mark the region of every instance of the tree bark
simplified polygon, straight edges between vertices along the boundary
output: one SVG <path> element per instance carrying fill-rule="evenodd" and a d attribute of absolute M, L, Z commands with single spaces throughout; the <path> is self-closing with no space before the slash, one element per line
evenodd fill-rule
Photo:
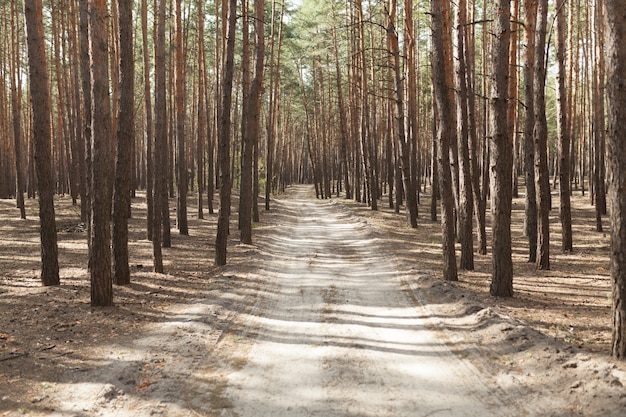
<path fill-rule="evenodd" d="M 452 187 L 452 180 L 450 168 L 450 143 L 454 128 L 453 121 L 451 117 L 453 109 L 449 93 L 453 86 L 447 83 L 446 71 L 454 71 L 449 65 L 451 61 L 450 57 L 446 56 L 446 51 L 450 52 L 451 48 L 446 46 L 444 33 L 446 29 L 444 7 L 444 0 L 432 0 L 431 5 L 432 31 L 432 72 L 434 91 L 437 113 L 437 150 L 439 177 L 439 189 L 441 200 L 442 242 L 443 252 L 443 279 L 450 281 L 458 281 L 455 250 L 455 229 L 453 212 L 454 206 Z"/>
<path fill-rule="evenodd" d="M 116 285 L 126 285 L 130 283 L 130 275 L 128 245 L 128 221 L 130 217 L 131 191 L 132 146 L 135 138 L 134 101 L 134 62 L 132 28 L 132 0 L 117 0 L 118 8 L 119 53 L 120 95 L 118 109 L 116 164 L 113 216 L 113 244 L 114 266 L 114 280 Z"/>
<path fill-rule="evenodd" d="M 556 94 L 557 116 L 557 131 L 559 154 L 559 181 L 560 203 L 560 216 L 562 228 L 562 249 L 565 253 L 573 251 L 572 234 L 571 204 L 570 199 L 571 192 L 570 173 L 570 140 L 568 128 L 568 116 L 567 112 L 569 108 L 567 101 L 567 88 L 566 83 L 567 75 L 565 66 L 566 62 L 565 56 L 566 46 L 566 15 L 565 0 L 555 2 L 556 23 L 555 30 L 556 36 L 555 40 L 557 60 L 557 85 Z"/>
<path fill-rule="evenodd" d="M 394 84 L 395 116 L 396 121 L 394 130 L 396 137 L 396 141 L 398 148 L 399 163 L 400 165 L 408 218 L 409 223 L 412 228 L 417 228 L 417 218 L 418 214 L 416 194 L 414 185 L 411 181 L 410 168 L 410 147 L 405 134 L 404 109 L 404 87 L 403 76 L 400 69 L 400 54 L 398 42 L 398 34 L 395 25 L 395 20 L 396 0 L 390 0 L 389 14 L 387 20 L 387 39 L 392 59 L 391 63 L 393 70 L 395 85 Z M 452 275 L 456 276 L 456 264 L 454 272 Z"/>
<path fill-rule="evenodd" d="M 612 174 L 610 178 L 611 226 L 611 270 L 612 292 L 612 355 L 619 359 L 626 359 L 626 86 L 623 78 L 626 71 L 626 3 L 620 0 L 605 0 L 605 11 L 604 18 L 606 30 L 605 46 L 607 62 L 607 99 L 608 128 L 607 133 L 608 156 Z"/>
<path fill-rule="evenodd" d="M 185 78 L 183 52 L 183 34 L 182 21 L 181 0 L 175 0 L 175 96 L 176 118 L 177 160 L 178 173 L 177 178 L 178 182 L 177 186 L 178 190 L 177 209 L 177 226 L 181 235 L 188 235 L 187 202 L 187 196 L 188 180 L 186 158 L 185 121 Z"/>
<path fill-rule="evenodd" d="M 154 270 L 158 273 L 164 273 L 162 258 L 161 244 L 165 241 L 164 237 L 166 226 L 164 216 L 168 216 L 167 169 L 167 123 L 165 41 L 166 7 L 166 0 L 158 0 L 158 6 L 156 22 L 155 59 L 155 115 L 154 170 L 154 203 L 153 242 Z"/>
<path fill-rule="evenodd" d="M 492 55 L 493 59 L 492 76 L 493 80 L 490 115 L 491 140 L 492 204 L 493 221 L 492 228 L 492 277 L 490 292 L 492 296 L 509 297 L 513 296 L 513 269 L 511 253 L 511 231 L 512 181 L 512 139 L 509 134 L 507 115 L 508 83 L 507 79 L 509 72 L 510 20 L 510 0 L 495 0 L 495 13 L 493 29 L 494 39 Z"/>
<path fill-rule="evenodd" d="M 11 29 L 12 33 L 11 48 L 10 70 L 11 100 L 13 128 L 13 138 L 15 166 L 16 188 L 15 192 L 16 196 L 16 205 L 20 212 L 20 219 L 26 219 L 26 215 L 24 198 L 25 182 L 25 174 L 23 169 L 24 155 L 23 145 L 24 139 L 22 124 L 22 99 L 21 80 L 18 62 L 19 38 L 17 2 L 12 2 L 11 7 Z"/>
<path fill-rule="evenodd" d="M 455 14 L 456 44 L 455 75 L 457 127 L 459 178 L 459 209 L 457 214 L 459 218 L 459 235 L 461 246 L 460 268 L 466 270 L 474 270 L 473 245 L 473 201 L 470 159 L 468 106 L 467 95 L 466 68 L 465 58 L 466 38 L 465 34 L 466 26 L 466 0 L 459 0 Z"/>
<path fill-rule="evenodd" d="M 525 201 L 525 234 L 528 238 L 529 246 L 529 255 L 528 262 L 535 263 L 537 251 L 537 211 L 534 160 L 535 153 L 533 132 L 535 122 L 534 105 L 535 39 L 535 30 L 537 15 L 537 0 L 525 0 L 524 11 L 526 47 L 524 54 L 524 103 L 525 109 L 524 140 L 524 163 L 526 192 Z"/>
<path fill-rule="evenodd" d="M 60 281 L 59 274 L 57 238 L 53 197 L 54 191 L 52 180 L 51 155 L 50 104 L 50 95 L 45 50 L 45 42 L 43 28 L 43 13 L 41 0 L 24 0 L 24 11 L 26 23 L 32 116 L 35 167 L 36 171 L 39 196 L 39 211 L 42 267 L 41 272 L 41 279 L 43 286 L 59 285 Z"/>
<path fill-rule="evenodd" d="M 91 306 L 111 306 L 113 302 L 111 266 L 111 230 L 110 226 L 111 212 L 112 183 L 111 178 L 111 141 L 112 133 L 109 77 L 108 72 L 108 38 L 109 32 L 108 9 L 106 0 L 93 0 L 89 7 L 90 23 L 89 37 L 91 56 L 92 114 L 92 187 L 91 246 Z"/>
<path fill-rule="evenodd" d="M 207 127 L 208 125 L 206 103 L 206 93 L 205 89 L 206 81 L 206 61 L 204 43 L 204 17 L 203 6 L 204 0 L 197 0 L 196 4 L 197 10 L 197 21 L 198 65 L 198 84 L 197 107 L 196 157 L 197 163 L 197 187 L 198 191 L 197 214 L 198 219 L 204 219 L 203 206 L 203 194 L 205 183 L 205 144 L 207 141 Z"/>
<path fill-rule="evenodd" d="M 228 8 L 226 22 L 226 46 L 223 56 L 221 89 L 222 93 L 218 137 L 218 162 L 220 173 L 220 204 L 217 229 L 215 257 L 215 265 L 225 265 L 227 260 L 227 244 L 228 240 L 231 197 L 230 152 L 230 133 L 233 77 L 234 73 L 234 55 L 236 20 L 236 0 L 227 0 Z"/>
<path fill-rule="evenodd" d="M 550 270 L 550 231 L 549 224 L 550 198 L 550 188 L 548 167 L 547 128 L 545 93 L 546 67 L 545 54 L 548 0 L 538 0 L 537 23 L 535 41 L 534 101 L 534 107 L 535 121 L 533 133 L 535 148 L 535 174 L 538 215 L 538 240 L 537 247 L 538 251 L 537 266 L 540 270 Z"/>

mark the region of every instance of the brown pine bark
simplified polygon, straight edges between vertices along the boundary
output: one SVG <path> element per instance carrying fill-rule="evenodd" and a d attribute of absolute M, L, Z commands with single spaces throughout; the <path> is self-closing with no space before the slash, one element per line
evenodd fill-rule
<path fill-rule="evenodd" d="M 230 134 L 232 94 L 234 71 L 234 55 L 236 20 L 237 16 L 236 0 L 224 0 L 223 5 L 227 5 L 227 9 L 225 41 L 225 48 L 222 62 L 221 100 L 218 136 L 218 161 L 220 180 L 220 204 L 217 229 L 215 256 L 215 265 L 225 265 L 227 260 L 227 244 L 228 240 L 231 199 L 230 149 Z"/>
<path fill-rule="evenodd" d="M 555 2 L 556 13 L 555 38 L 557 62 L 557 85 L 556 94 L 557 116 L 557 131 L 559 154 L 559 182 L 560 204 L 560 215 L 562 230 L 562 249 L 565 253 L 573 251 L 572 234 L 571 204 L 570 199 L 571 192 L 570 167 L 570 140 L 568 128 L 568 116 L 567 111 L 570 108 L 567 101 L 567 89 L 566 82 L 567 78 L 565 53 L 566 51 L 566 14 L 567 10 L 565 6 L 566 2 L 563 0 Z"/>
<path fill-rule="evenodd" d="M 492 87 L 490 117 L 491 154 L 492 190 L 492 212 L 493 216 L 492 229 L 492 277 L 490 292 L 492 296 L 509 297 L 513 296 L 513 269 L 511 253 L 511 231 L 512 181 L 512 139 L 509 134 L 507 115 L 508 84 L 507 79 L 509 71 L 510 21 L 510 0 L 496 0 L 493 30 L 494 40 L 492 54 L 493 63 L 492 70 Z"/>
<path fill-rule="evenodd" d="M 158 273 L 164 273 L 161 246 L 162 242 L 165 243 L 164 235 L 168 226 L 164 219 L 169 214 L 167 184 L 167 138 L 168 132 L 166 94 L 166 73 L 165 40 L 166 8 L 166 0 L 158 0 L 158 4 L 155 34 L 155 124 L 154 161 L 154 187 L 153 240 L 154 271 Z"/>
<path fill-rule="evenodd" d="M 395 116 L 396 122 L 394 130 L 399 156 L 399 162 L 402 174 L 402 179 L 408 219 L 409 223 L 412 228 L 417 228 L 417 218 L 418 214 L 416 194 L 414 186 L 411 180 L 410 169 L 410 145 L 407 140 L 405 132 L 404 89 L 403 75 L 401 71 L 400 58 L 400 52 L 398 42 L 398 34 L 395 26 L 396 0 L 390 0 L 389 7 L 389 13 L 386 24 L 387 38 L 387 43 L 390 50 L 391 59 L 391 63 L 394 79 L 394 92 Z M 456 277 L 456 265 L 454 273 Z"/>
<path fill-rule="evenodd" d="M 607 104 L 608 126 L 607 134 L 608 156 L 612 175 L 609 189 L 611 206 L 611 270 L 612 292 L 612 353 L 615 358 L 626 360 L 626 173 L 626 86 L 623 81 L 623 77 L 626 72 L 626 3 L 620 0 L 605 0 L 605 10 L 604 19 L 606 30 L 606 40 L 605 44 L 607 63 Z"/>
<path fill-rule="evenodd" d="M 81 1 L 79 7 L 79 18 L 80 32 L 79 30 L 81 84 L 83 99 L 83 110 L 84 114 L 83 123 L 83 133 L 85 149 L 85 175 L 84 179 L 86 188 L 85 193 L 85 204 L 81 203 L 81 211 L 86 210 L 87 241 L 90 248 L 91 242 L 91 229 L 92 173 L 92 133 L 91 126 L 92 122 L 90 61 L 89 50 L 89 1 Z M 92 263 L 91 254 L 91 250 L 89 249 L 89 259 L 88 263 L 90 268 Z"/>
<path fill-rule="evenodd" d="M 29 69 L 34 149 L 34 155 L 39 197 L 39 211 L 42 267 L 41 272 L 41 279 L 43 286 L 59 285 L 58 247 L 53 198 L 54 192 L 52 181 L 51 157 L 50 104 L 50 96 L 45 49 L 45 42 L 43 28 L 43 13 L 41 0 L 24 0 L 24 12 L 26 23 Z"/>
<path fill-rule="evenodd" d="M 459 205 L 457 214 L 459 218 L 459 229 L 458 233 L 461 246 L 460 268 L 466 270 L 474 270 L 473 243 L 473 201 L 470 159 L 469 134 L 469 126 L 465 54 L 466 42 L 465 32 L 466 28 L 466 0 L 458 0 L 455 17 L 456 49 L 455 70 L 457 139 L 458 143 L 459 187 Z"/>
<path fill-rule="evenodd" d="M 148 37 L 148 13 L 147 0 L 141 0 L 141 20 L 142 42 L 142 63 L 144 106 L 144 138 L 146 149 L 146 194 L 147 212 L 146 223 L 147 239 L 153 241 L 154 209 L 154 156 L 153 152 L 154 136 L 152 110 L 152 100 L 150 80 L 150 57 Z"/>
<path fill-rule="evenodd" d="M 602 4 L 600 1 L 594 9 L 594 22 L 595 29 L 594 34 L 595 44 L 594 51 L 596 64 L 593 69 L 592 91 L 593 131 L 593 191 L 592 195 L 596 213 L 596 230 L 602 232 L 602 215 L 607 215 L 606 193 L 605 184 L 606 180 L 605 157 L 606 150 L 605 127 L 605 110 L 604 106 L 605 100 L 605 89 L 604 85 L 605 75 L 605 65 L 603 45 L 604 45 L 604 32 L 602 14 Z"/>
<path fill-rule="evenodd" d="M 452 118 L 453 106 L 450 100 L 449 91 L 454 87 L 448 83 L 450 78 L 445 76 L 445 73 L 454 70 L 448 66 L 452 60 L 445 54 L 451 52 L 451 45 L 445 45 L 446 15 L 445 0 L 432 0 L 431 5 L 432 33 L 432 75 L 437 118 L 437 147 L 439 187 L 441 202 L 442 240 L 443 256 L 443 278 L 448 281 L 458 281 L 455 250 L 454 215 L 453 217 L 454 201 L 452 186 L 452 177 L 450 169 L 450 144 L 453 135 L 454 123 Z"/>
<path fill-rule="evenodd" d="M 177 186 L 178 190 L 177 209 L 177 226 L 181 235 L 188 235 L 187 202 L 188 176 L 187 174 L 186 153 L 185 126 L 185 93 L 184 88 L 185 78 L 183 52 L 183 34 L 182 21 L 181 0 L 174 0 L 175 10 L 175 90 L 176 126 L 178 182 Z"/>
<path fill-rule="evenodd" d="M 197 25 L 198 63 L 198 84 L 197 107 L 196 157 L 197 165 L 197 185 L 198 191 L 197 214 L 198 219 L 204 219 L 203 206 L 203 193 L 205 185 L 205 157 L 204 159 L 207 128 L 206 93 L 205 89 L 206 81 L 206 61 L 204 43 L 204 17 L 203 6 L 204 0 L 197 0 L 196 4 L 197 10 Z"/>
<path fill-rule="evenodd" d="M 24 198 L 25 182 L 25 173 L 23 168 L 24 156 L 23 146 L 24 138 L 22 126 L 22 109 L 21 105 L 22 101 L 21 78 L 18 70 L 19 30 L 17 26 L 19 21 L 17 7 L 17 2 L 11 2 L 11 30 L 12 34 L 11 47 L 10 71 L 11 99 L 13 130 L 14 159 L 15 165 L 16 188 L 15 192 L 16 198 L 16 205 L 20 212 L 20 219 L 26 219 L 26 215 Z"/>
<path fill-rule="evenodd" d="M 91 306 L 110 306 L 113 302 L 111 267 L 111 231 L 110 227 L 112 187 L 111 174 L 111 145 L 110 141 L 112 136 L 110 92 L 108 69 L 108 57 L 109 13 L 106 0 L 94 0 L 90 3 L 89 12 L 89 41 L 91 57 L 92 115 L 92 167 L 91 248 Z"/>
<path fill-rule="evenodd" d="M 119 63 L 120 97 L 117 118 L 116 167 L 114 191 L 113 228 L 114 282 L 118 285 L 125 285 L 130 284 L 130 276 L 128 246 L 128 221 L 130 217 L 131 193 L 131 170 L 132 146 L 135 139 L 134 100 L 134 62 L 132 28 L 132 0 L 117 0 L 118 10 Z"/>
<path fill-rule="evenodd" d="M 348 124 L 343 89 L 342 72 L 340 68 L 339 57 L 336 28 L 333 24 L 332 31 L 335 69 L 335 76 L 337 92 L 337 107 L 339 112 L 340 134 L 340 158 L 341 170 L 343 174 L 343 179 L 345 190 L 345 199 L 352 199 L 352 189 L 349 178 L 348 149 Z"/>
<path fill-rule="evenodd" d="M 535 149 L 535 175 L 537 200 L 538 240 L 537 246 L 538 252 L 537 265 L 539 269 L 546 270 L 550 269 L 550 231 L 549 222 L 550 200 L 550 188 L 548 167 L 547 122 L 546 116 L 545 85 L 546 73 L 545 50 L 547 22 L 547 11 L 548 7 L 547 0 L 538 0 L 537 21 L 535 36 L 534 104 L 535 123 L 533 133 Z"/>
<path fill-rule="evenodd" d="M 535 30 L 537 15 L 537 0 L 524 0 L 524 25 L 526 45 L 524 56 L 524 101 L 525 113 L 524 136 L 524 163 L 526 194 L 525 199 L 525 234 L 528 238 L 529 246 L 529 255 L 528 262 L 535 263 L 537 251 L 537 208 L 534 163 L 534 157 L 535 153 L 533 132 L 535 123 L 534 96 L 535 48 Z"/>
<path fill-rule="evenodd" d="M 264 43 L 264 0 L 254 0 L 254 31 L 255 35 L 254 46 L 254 70 L 247 102 L 247 108 L 244 112 L 244 118 L 247 125 L 246 133 L 248 137 L 242 139 L 242 166 L 240 202 L 240 220 L 239 224 L 241 232 L 240 239 L 243 244 L 252 244 L 252 201 L 254 197 L 253 188 L 253 153 L 254 143 L 258 138 L 260 130 L 260 113 L 263 85 L 265 44 Z"/>

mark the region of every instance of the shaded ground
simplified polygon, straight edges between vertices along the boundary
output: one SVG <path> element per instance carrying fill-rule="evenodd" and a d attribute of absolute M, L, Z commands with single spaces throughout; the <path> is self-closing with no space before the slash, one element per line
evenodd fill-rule
<path fill-rule="evenodd" d="M 115 308 L 91 309 L 89 299 L 85 236 L 78 224 L 79 210 L 62 197 L 57 205 L 62 286 L 41 288 L 38 279 L 39 251 L 35 201 L 28 201 L 29 221 L 18 220 L 13 201 L 0 201 L 0 415 L 235 415 L 228 377 L 235 370 L 246 368 L 252 335 L 247 316 L 261 305 L 265 292 L 274 284 L 258 270 L 259 259 L 266 259 L 265 247 L 237 245 L 236 224 L 233 229 L 229 266 L 221 268 L 212 267 L 215 214 L 204 220 L 190 219 L 190 237 L 173 234 L 173 248 L 164 252 L 167 275 L 152 274 L 150 243 L 142 236 L 144 208 L 142 199 L 134 199 L 131 241 L 133 285 L 115 289 Z M 360 205 L 340 200 L 325 203 L 359 223 L 401 270 L 407 295 L 425 304 L 430 321 L 457 356 L 468 359 L 494 390 L 510 391 L 546 415 L 623 415 L 626 410 L 626 376 L 623 366 L 608 359 L 609 327 L 608 237 L 595 232 L 591 208 L 584 199 L 575 200 L 575 253 L 559 255 L 558 219 L 553 219 L 553 271 L 537 271 L 525 262 L 525 241 L 521 233 L 523 200 L 515 200 L 514 238 L 516 299 L 498 301 L 488 296 L 490 257 L 477 257 L 477 271 L 461 274 L 460 284 L 440 282 L 440 227 L 422 219 L 418 231 L 406 228 L 403 217 L 385 209 L 375 213 Z M 290 215 L 286 205 L 265 215 L 255 231 L 259 240 L 286 236 L 281 217 Z M 331 301 L 341 290 L 330 287 L 327 295 Z M 514 408 L 509 415 L 523 415 L 522 408 Z M 283 415 L 297 415 L 289 409 Z"/>

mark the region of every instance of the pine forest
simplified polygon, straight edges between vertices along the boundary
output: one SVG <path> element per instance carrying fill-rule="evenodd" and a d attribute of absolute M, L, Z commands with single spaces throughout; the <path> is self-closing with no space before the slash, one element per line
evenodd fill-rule
<path fill-rule="evenodd" d="M 626 2 L 613 0 L 0 0 L 0 385 L 0 415 L 342 416 L 493 415 L 623 416 L 626 405 Z"/>

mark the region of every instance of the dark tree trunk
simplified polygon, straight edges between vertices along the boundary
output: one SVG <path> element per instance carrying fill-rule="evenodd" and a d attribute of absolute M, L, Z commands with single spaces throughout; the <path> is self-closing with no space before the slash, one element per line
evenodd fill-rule
<path fill-rule="evenodd" d="M 24 138 L 22 126 L 22 94 L 20 73 L 18 69 L 19 32 L 18 25 L 19 21 L 17 7 L 17 2 L 12 2 L 11 7 L 11 25 L 12 37 L 11 44 L 10 75 L 13 134 L 16 186 L 15 192 L 16 198 L 16 205 L 20 212 L 20 219 L 26 219 L 26 215 L 24 198 L 25 184 L 25 173 L 23 168 L 24 156 L 24 151 L 23 146 Z"/>
<path fill-rule="evenodd" d="M 493 219 L 492 234 L 492 280 L 490 290 L 491 295 L 502 297 L 511 297 L 513 293 L 513 269 L 511 251 L 511 229 L 512 183 L 512 139 L 509 134 L 507 115 L 508 84 L 507 79 L 509 72 L 510 20 L 510 0 L 495 0 L 495 13 L 493 29 L 494 39 L 492 56 L 493 61 L 492 78 L 493 78 L 490 119 L 491 135 L 491 156 Z"/>
<path fill-rule="evenodd" d="M 228 240 L 231 196 L 230 153 L 230 135 L 232 92 L 232 88 L 234 72 L 234 55 L 236 20 L 236 0 L 228 0 L 226 39 L 226 48 L 224 52 L 222 68 L 221 99 L 221 106 L 218 135 L 218 162 L 220 174 L 220 204 L 217 229 L 215 260 L 215 265 L 225 265 L 227 258 L 227 244 Z"/>
<path fill-rule="evenodd" d="M 524 57 L 524 104 L 526 112 L 524 130 L 524 163 L 526 192 L 525 201 L 525 234 L 528 238 L 529 246 L 529 255 L 528 262 L 532 263 L 536 263 L 537 245 L 537 210 L 534 163 L 534 140 L 533 133 L 535 121 L 534 110 L 534 102 L 535 42 L 535 29 L 537 14 L 537 4 L 536 0 L 525 0 L 524 7 L 524 11 L 526 46 Z"/>
<path fill-rule="evenodd" d="M 556 103 L 557 105 L 557 130 L 559 153 L 559 181 L 560 203 L 560 214 L 562 229 L 562 249 L 565 253 L 573 251 L 572 234 L 571 206 L 570 199 L 571 190 L 570 175 L 570 140 L 568 128 L 568 116 L 567 112 L 569 108 L 567 101 L 566 80 L 567 79 L 565 54 L 566 46 L 566 15 L 565 0 L 555 2 L 556 24 L 555 30 L 556 34 L 556 49 L 558 70 L 557 75 Z"/>
<path fill-rule="evenodd" d="M 89 34 L 91 57 L 92 116 L 92 180 L 91 253 L 91 306 L 111 306 L 113 302 L 111 267 L 111 230 L 110 226 L 111 212 L 112 183 L 111 178 L 111 141 L 112 133 L 109 77 L 108 68 L 108 43 L 109 13 L 106 0 L 94 0 L 90 5 L 90 26 Z"/>
<path fill-rule="evenodd" d="M 545 52 L 547 21 L 547 0 L 538 0 L 538 6 L 535 45 L 534 99 L 535 123 L 533 132 L 535 148 L 535 172 L 537 203 L 538 213 L 537 217 L 538 223 L 538 240 L 537 247 L 538 251 L 537 268 L 544 270 L 550 269 L 550 232 L 549 223 L 550 201 L 550 184 L 548 168 L 547 122 L 546 115 L 545 88 L 546 71 Z"/>
<path fill-rule="evenodd" d="M 626 71 L 626 4 L 621 0 L 605 0 L 606 8 L 604 18 L 606 29 L 607 84 L 608 122 L 607 140 L 609 161 L 612 173 L 610 186 L 611 218 L 611 269 L 612 291 L 612 316 L 613 320 L 612 341 L 612 355 L 619 359 L 626 359 L 626 84 L 624 84 L 624 75 Z"/>
<path fill-rule="evenodd" d="M 459 155 L 459 209 L 458 213 L 460 226 L 459 233 L 461 248 L 460 268 L 466 270 L 474 270 L 473 243 L 473 229 L 472 225 L 473 215 L 473 201 L 470 159 L 469 134 L 469 126 L 466 77 L 465 50 L 467 46 L 465 42 L 466 18 L 466 0 L 459 0 L 455 17 L 457 53 L 455 71 L 455 85 L 457 93 L 457 134 Z"/>
<path fill-rule="evenodd" d="M 35 167 L 36 171 L 39 196 L 39 210 L 42 266 L 41 273 L 41 279 L 43 286 L 59 285 L 58 251 L 54 204 L 53 200 L 54 190 L 52 180 L 51 155 L 50 104 L 50 97 L 45 50 L 45 43 L 43 27 L 43 13 L 41 0 L 24 0 L 24 11 L 26 23 L 30 84 Z"/>
<path fill-rule="evenodd" d="M 449 93 L 453 86 L 447 83 L 452 78 L 444 76 L 447 71 L 453 71 L 451 65 L 451 45 L 446 45 L 445 39 L 449 38 L 445 35 L 447 15 L 443 0 L 433 0 L 431 4 L 432 20 L 432 37 L 433 41 L 432 62 L 433 85 L 437 111 L 437 145 L 439 178 L 439 190 L 441 198 L 442 225 L 443 267 L 443 279 L 450 281 L 458 281 L 455 250 L 454 215 L 453 217 L 454 201 L 452 189 L 452 178 L 450 168 L 450 144 L 454 128 L 452 116 L 453 109 Z"/>
<path fill-rule="evenodd" d="M 153 242 L 154 270 L 158 273 L 164 273 L 162 256 L 161 243 L 164 242 L 165 229 L 169 227 L 169 222 L 166 223 L 164 218 L 169 216 L 167 185 L 167 133 L 166 82 L 165 31 L 166 17 L 166 0 L 158 0 L 158 6 L 156 24 L 155 59 L 155 125 L 154 158 L 154 195 L 153 202 L 154 206 L 153 215 Z"/>
<path fill-rule="evenodd" d="M 181 235 L 188 235 L 187 202 L 187 196 L 188 180 L 186 158 L 185 121 L 185 95 L 184 86 L 185 82 L 184 75 L 183 44 L 181 0 L 175 0 L 175 91 L 176 123 L 177 155 L 177 161 L 178 173 L 177 178 L 178 182 L 177 186 L 178 190 L 177 209 L 177 226 Z"/>
<path fill-rule="evenodd" d="M 197 187 L 198 191 L 197 214 L 198 219 L 204 219 L 203 206 L 203 194 L 205 183 L 205 161 L 204 157 L 205 149 L 207 126 L 207 117 L 205 92 L 206 78 L 206 63 L 204 43 L 204 17 L 203 6 L 204 0 L 197 0 L 197 23 L 198 31 L 197 35 L 198 49 L 198 85 L 197 108 L 197 131 L 196 146 L 197 174 Z"/>
<path fill-rule="evenodd" d="M 392 57 L 392 63 L 395 86 L 394 84 L 395 116 L 396 122 L 394 131 L 396 136 L 396 141 L 398 148 L 398 159 L 402 175 L 402 181 L 403 185 L 409 224 L 412 228 L 417 228 L 417 219 L 418 213 L 416 193 L 414 184 L 411 182 L 410 165 L 410 144 L 407 140 L 405 130 L 404 113 L 404 87 L 403 76 L 400 68 L 400 52 L 398 42 L 398 35 L 394 24 L 395 20 L 395 0 L 391 0 L 392 6 L 387 21 L 387 40 Z M 456 275 L 456 267 L 453 275 Z"/>
<path fill-rule="evenodd" d="M 114 282 L 118 285 L 126 285 L 130 283 L 130 276 L 128 246 L 128 221 L 130 217 L 132 161 L 132 147 L 135 139 L 134 112 L 134 62 L 132 28 L 132 0 L 117 0 L 118 8 L 119 52 L 120 60 L 119 65 L 120 83 L 119 87 L 120 95 L 118 110 L 116 167 L 114 193 L 113 226 Z"/>
<path fill-rule="evenodd" d="M 91 92 L 90 57 L 89 54 L 89 1 L 81 1 L 79 8 L 80 36 L 80 58 L 81 82 L 83 97 L 84 123 L 83 128 L 83 132 L 85 148 L 85 177 L 84 179 L 86 187 L 85 194 L 86 198 L 84 204 L 81 200 L 81 212 L 86 211 L 87 237 L 88 247 L 91 243 L 91 222 L 92 182 L 91 178 L 92 174 L 92 136 L 91 132 L 92 116 L 91 101 L 92 103 Z M 91 250 L 89 249 L 89 255 L 88 266 L 91 267 Z"/>
<path fill-rule="evenodd" d="M 154 159 L 153 150 L 154 138 L 150 76 L 148 32 L 147 28 L 148 24 L 147 0 L 141 0 L 141 25 L 142 35 L 143 83 L 144 105 L 145 118 L 144 123 L 144 138 L 146 145 L 146 193 L 147 215 L 146 227 L 147 231 L 147 239 L 152 241 L 153 237 L 154 213 Z"/>

